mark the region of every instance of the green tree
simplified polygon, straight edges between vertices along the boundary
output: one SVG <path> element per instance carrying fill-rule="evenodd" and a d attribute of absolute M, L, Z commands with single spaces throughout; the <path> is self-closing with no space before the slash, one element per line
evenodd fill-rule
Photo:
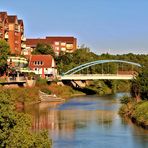
<path fill-rule="evenodd" d="M 11 95 L 11 91 L 1 89 L 0 92 L 0 147 L 3 148 L 11 148 L 13 147 L 18 148 L 22 147 L 23 148 L 27 148 L 46 147 L 50 148 L 51 146 L 51 142 L 48 137 L 48 135 L 46 132 L 36 133 L 32 133 L 30 129 L 31 125 L 31 120 L 29 115 L 23 113 L 19 113 L 15 111 L 15 107 L 13 103 L 13 96 Z"/>
<path fill-rule="evenodd" d="M 131 86 L 131 95 L 134 99 L 135 97 L 136 102 L 140 101 L 141 100 L 140 97 L 140 80 L 138 76 L 137 77 L 133 79 L 131 83 L 132 83 Z"/>
<path fill-rule="evenodd" d="M 43 44 L 39 43 L 39 45 L 38 43 L 34 51 L 33 50 L 33 54 L 39 54 L 48 55 L 49 54 L 53 56 L 54 58 L 55 56 L 55 54 L 52 47 L 48 44 Z"/>
<path fill-rule="evenodd" d="M 3 75 L 6 70 L 7 66 L 7 62 L 8 56 L 10 52 L 10 50 L 9 46 L 5 40 L 0 40 L 0 75 Z"/>
<path fill-rule="evenodd" d="M 57 58 L 56 59 L 58 70 L 60 72 L 65 72 L 79 65 L 92 61 L 96 60 L 98 56 L 95 53 L 91 52 L 89 48 L 82 46 L 82 47 L 78 49 L 73 53 L 66 53 L 62 54 Z M 88 68 L 87 72 L 94 71 L 92 72 L 96 71 L 97 68 L 94 67 L 89 69 Z"/>
<path fill-rule="evenodd" d="M 128 104 L 131 100 L 131 98 L 129 96 L 126 95 L 122 97 L 120 101 L 121 103 L 126 105 L 129 110 L 129 108 Z"/>
<path fill-rule="evenodd" d="M 140 72 L 138 76 L 136 76 L 136 78 L 132 80 L 131 93 L 131 94 L 136 100 L 137 101 L 141 100 L 140 99 L 144 100 L 148 100 L 148 72 L 147 67 L 143 67 L 142 71 Z"/>
<path fill-rule="evenodd" d="M 144 67 L 142 71 L 139 75 L 140 83 L 140 96 L 142 100 L 148 100 L 148 68 L 146 67 Z"/>

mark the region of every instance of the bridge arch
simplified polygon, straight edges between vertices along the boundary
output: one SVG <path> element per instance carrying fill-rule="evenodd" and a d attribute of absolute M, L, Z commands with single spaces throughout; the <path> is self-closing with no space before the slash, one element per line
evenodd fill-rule
<path fill-rule="evenodd" d="M 84 69 L 98 64 L 111 63 L 124 63 L 134 65 L 140 67 L 142 66 L 138 63 L 128 61 L 120 60 L 96 60 L 98 61 L 94 61 L 83 64 L 71 69 L 71 70 L 66 71 L 68 72 L 63 73 L 63 75 L 72 74 L 74 74 Z"/>

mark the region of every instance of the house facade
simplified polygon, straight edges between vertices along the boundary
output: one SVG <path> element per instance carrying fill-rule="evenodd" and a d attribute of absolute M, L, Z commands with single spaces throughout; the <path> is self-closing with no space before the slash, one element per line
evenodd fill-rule
<path fill-rule="evenodd" d="M 25 40 L 24 33 L 24 27 L 23 20 L 19 20 L 16 15 L 7 15 L 7 12 L 0 12 L 0 39 L 3 39 L 7 41 L 10 47 L 11 54 L 20 55 L 22 50 L 25 48 L 26 48 L 25 43 L 24 43 L 26 39 Z"/>
<path fill-rule="evenodd" d="M 61 53 L 59 52 L 65 52 L 70 53 L 74 52 L 77 48 L 77 39 L 73 37 L 47 37 L 45 38 L 31 38 L 26 39 L 26 46 L 31 48 L 34 49 L 35 49 L 38 43 L 45 44 L 47 44 L 51 45 L 54 51 L 57 56 Z"/>
<path fill-rule="evenodd" d="M 32 55 L 30 56 L 29 67 L 35 74 L 40 75 L 40 77 L 44 78 L 48 78 L 50 77 L 55 78 L 57 74 L 56 64 L 55 63 L 54 58 L 50 55 Z"/>
<path fill-rule="evenodd" d="M 6 40 L 7 42 L 8 38 L 8 34 L 9 28 L 8 19 L 7 12 L 0 12 L 0 39 Z"/>

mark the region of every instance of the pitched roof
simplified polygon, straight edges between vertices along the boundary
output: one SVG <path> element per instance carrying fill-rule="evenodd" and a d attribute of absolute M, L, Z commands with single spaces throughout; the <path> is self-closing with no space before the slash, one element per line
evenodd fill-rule
<path fill-rule="evenodd" d="M 54 61 L 52 56 L 50 55 L 31 55 L 30 59 L 29 66 L 31 69 L 36 67 L 37 68 L 46 68 L 55 67 L 55 64 L 52 62 Z M 39 65 L 35 64 L 37 65 L 34 64 L 35 60 L 36 62 L 41 61 L 42 61 L 42 66 L 41 64 Z"/>

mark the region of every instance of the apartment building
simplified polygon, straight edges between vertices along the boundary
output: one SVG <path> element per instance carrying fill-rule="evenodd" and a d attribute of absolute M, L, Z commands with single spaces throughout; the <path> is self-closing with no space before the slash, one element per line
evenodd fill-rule
<path fill-rule="evenodd" d="M 0 39 L 3 39 L 8 40 L 8 36 L 9 28 L 8 19 L 7 12 L 0 12 Z"/>
<path fill-rule="evenodd" d="M 11 53 L 12 54 L 20 55 L 22 50 L 22 49 L 26 48 L 26 47 L 24 43 L 25 39 L 24 34 L 24 27 L 23 20 L 19 20 L 16 15 L 7 15 L 7 12 L 0 12 L 0 39 L 4 39 L 8 42 L 10 47 Z"/>
<path fill-rule="evenodd" d="M 51 45 L 56 55 L 59 55 L 61 51 L 64 52 L 70 53 L 74 52 L 77 48 L 77 39 L 73 37 L 48 37 L 44 38 L 36 38 L 36 39 L 34 38 L 26 39 L 26 46 L 32 48 L 32 49 L 36 48 L 37 44 L 40 43 L 47 44 Z"/>

